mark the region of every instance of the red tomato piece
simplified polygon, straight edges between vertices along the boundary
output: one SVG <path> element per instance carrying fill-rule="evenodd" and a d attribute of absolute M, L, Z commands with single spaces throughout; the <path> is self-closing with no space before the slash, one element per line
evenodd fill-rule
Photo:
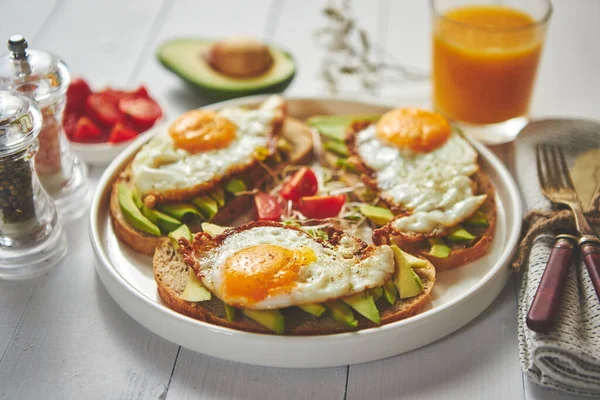
<path fill-rule="evenodd" d="M 256 212 L 259 220 L 279 221 L 281 217 L 282 213 L 282 208 L 280 203 L 276 196 L 273 196 L 263 192 L 258 192 L 260 193 L 255 194 L 254 199 Z"/>
<path fill-rule="evenodd" d="M 129 128 L 123 123 L 119 122 L 112 129 L 109 136 L 108 141 L 110 143 L 118 143 L 128 141 L 133 139 L 138 135 L 135 131 Z"/>
<path fill-rule="evenodd" d="M 131 94 L 129 95 L 136 97 L 141 97 L 150 98 L 149 94 L 145 86 L 141 85 L 134 91 L 129 93 Z"/>
<path fill-rule="evenodd" d="M 73 111 L 68 111 L 70 112 L 65 111 L 63 118 L 63 127 L 68 138 L 72 138 L 75 134 L 77 127 L 79 119 L 79 115 Z"/>
<path fill-rule="evenodd" d="M 81 142 L 93 142 L 102 135 L 102 130 L 89 118 L 84 116 L 79 119 L 77 123 L 75 131 L 72 138 L 76 141 Z"/>
<path fill-rule="evenodd" d="M 326 196 L 316 196 L 302 197 L 299 202 L 298 206 L 301 213 L 308 218 L 319 219 L 323 219 L 337 216 L 341 210 L 346 200 L 346 196 L 343 194 L 338 195 Z"/>
<path fill-rule="evenodd" d="M 119 100 L 119 111 L 128 116 L 132 121 L 136 125 L 143 129 L 146 129 L 152 126 L 162 115 L 162 111 L 159 105 L 150 98 L 137 96 L 130 96 Z"/>
<path fill-rule="evenodd" d="M 124 118 L 122 114 L 119 111 L 116 105 L 111 97 L 105 93 L 93 93 L 87 97 L 86 110 L 89 116 L 101 125 L 108 126 L 113 126 L 118 122 Z"/>
<path fill-rule="evenodd" d="M 318 188 L 318 182 L 316 176 L 312 170 L 308 167 L 304 167 L 296 172 L 283 186 L 279 194 L 283 198 L 287 200 L 297 201 L 302 197 L 315 195 Z"/>
<path fill-rule="evenodd" d="M 72 111 L 80 114 L 84 112 L 86 107 L 86 101 L 88 97 L 92 92 L 87 82 L 81 78 L 74 78 L 69 85 L 66 95 L 66 102 L 65 111 Z"/>

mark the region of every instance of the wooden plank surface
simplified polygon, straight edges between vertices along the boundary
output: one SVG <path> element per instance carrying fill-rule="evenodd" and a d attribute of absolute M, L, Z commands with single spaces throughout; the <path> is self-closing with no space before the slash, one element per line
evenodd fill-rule
<path fill-rule="evenodd" d="M 67 225 L 69 252 L 65 261 L 55 270 L 38 281 L 28 285 L 39 285 L 27 304 L 27 291 L 14 297 L 13 302 L 27 305 L 26 310 L 0 362 L 0 398 L 10 399 L 53 398 L 68 399 L 91 398 L 156 398 L 165 392 L 177 352 L 177 346 L 167 342 L 138 325 L 114 303 L 97 278 L 93 266 L 93 257 L 87 233 L 87 217 Z M 44 24 L 32 45 L 61 55 L 71 67 L 74 73 L 83 73 L 94 84 L 101 86 L 109 82 L 122 85 L 128 80 L 145 41 L 155 23 L 161 4 L 159 0 L 84 2 L 70 0 L 60 2 L 52 13 L 52 20 Z M 16 3 L 10 6 L 25 15 L 36 5 Z M 16 292 L 27 287 L 15 285 L 4 293 Z"/>

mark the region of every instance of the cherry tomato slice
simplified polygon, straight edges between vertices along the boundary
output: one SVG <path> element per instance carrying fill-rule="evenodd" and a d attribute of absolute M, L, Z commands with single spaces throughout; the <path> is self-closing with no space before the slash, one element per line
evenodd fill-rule
<path fill-rule="evenodd" d="M 323 219 L 337 216 L 341 210 L 346 200 L 346 196 L 343 194 L 338 195 L 328 196 L 316 196 L 302 197 L 299 202 L 298 207 L 301 213 L 308 218 L 319 219 Z"/>
<path fill-rule="evenodd" d="M 80 114 L 84 112 L 86 107 L 86 101 L 88 97 L 91 93 L 91 89 L 86 81 L 80 78 L 74 78 L 69 85 L 66 96 L 66 101 L 65 112 L 71 111 Z"/>
<path fill-rule="evenodd" d="M 260 193 L 255 194 L 254 199 L 256 212 L 259 220 L 279 221 L 281 217 L 282 213 L 282 208 L 280 203 L 276 196 L 273 196 L 262 192 L 258 192 Z"/>
<path fill-rule="evenodd" d="M 124 118 L 124 117 L 119 111 L 113 99 L 107 93 L 93 93 L 87 97 L 86 111 L 88 115 L 98 123 L 105 126 L 113 126 L 118 122 Z"/>
<path fill-rule="evenodd" d="M 102 130 L 89 118 L 84 116 L 79 119 L 76 126 L 75 131 L 72 137 L 74 141 L 83 142 L 95 142 L 102 134 Z"/>
<path fill-rule="evenodd" d="M 318 182 L 316 176 L 312 170 L 308 167 L 304 167 L 296 172 L 283 186 L 279 193 L 281 197 L 287 200 L 297 201 L 302 197 L 315 195 L 318 188 Z"/>
<path fill-rule="evenodd" d="M 119 121 L 112 129 L 109 136 L 108 141 L 110 143 L 118 143 L 128 141 L 134 139 L 137 135 L 136 131 L 128 127 L 123 123 Z"/>
<path fill-rule="evenodd" d="M 119 111 L 126 115 L 131 119 L 133 123 L 141 128 L 150 128 L 162 115 L 162 111 L 158 104 L 148 97 L 136 96 L 130 96 L 120 100 L 118 105 Z"/>

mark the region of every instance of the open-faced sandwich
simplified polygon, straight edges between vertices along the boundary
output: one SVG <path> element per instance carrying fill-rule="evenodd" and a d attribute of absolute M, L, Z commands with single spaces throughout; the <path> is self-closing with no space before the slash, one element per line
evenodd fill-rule
<path fill-rule="evenodd" d="M 140 254 L 153 255 L 156 247 L 166 237 L 179 228 L 199 231 L 202 221 L 213 221 L 217 223 L 228 223 L 252 207 L 252 196 L 248 193 L 264 184 L 270 176 L 290 164 L 305 162 L 312 156 L 312 136 L 310 130 L 300 121 L 287 117 L 287 104 L 280 96 L 271 96 L 256 108 L 230 107 L 215 111 L 203 110 L 193 110 L 185 113 L 170 124 L 155 129 L 162 129 L 135 154 L 134 158 L 114 183 L 111 196 L 110 212 L 114 230 L 118 238 Z"/>
<path fill-rule="evenodd" d="M 204 231 L 193 236 L 184 231 L 178 241 L 164 240 L 156 250 L 153 262 L 155 279 L 161 299 L 173 310 L 200 320 L 245 331 L 294 335 L 315 335 L 336 333 L 378 326 L 409 317 L 423 310 L 429 302 L 435 278 L 435 268 L 427 261 L 402 252 L 398 247 L 385 245 L 376 246 L 331 227 L 320 229 L 312 235 L 298 227 L 270 221 L 254 221 L 238 227 L 224 230 L 211 224 L 204 224 Z"/>
<path fill-rule="evenodd" d="M 347 182 L 356 182 L 359 176 L 369 189 L 354 192 L 361 200 L 373 203 L 362 207 L 363 214 L 382 227 L 374 231 L 373 239 L 376 244 L 395 243 L 410 253 L 428 258 L 438 270 L 461 266 L 482 256 L 489 250 L 495 232 L 496 210 L 494 189 L 477 162 L 478 154 L 468 141 L 439 114 L 417 108 L 402 108 L 390 111 L 380 117 L 318 117 L 309 122 L 328 137 L 323 147 L 328 151 L 328 160 L 347 170 Z M 345 136 L 340 135 L 340 125 L 346 127 Z"/>

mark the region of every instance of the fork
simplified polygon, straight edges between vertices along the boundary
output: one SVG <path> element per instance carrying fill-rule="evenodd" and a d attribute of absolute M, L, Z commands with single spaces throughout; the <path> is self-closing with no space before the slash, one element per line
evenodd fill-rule
<path fill-rule="evenodd" d="M 578 245 L 596 293 L 600 300 L 600 242 L 583 213 L 580 201 L 575 190 L 568 168 L 563 151 L 560 147 L 548 144 L 538 144 L 536 156 L 538 175 L 543 194 L 553 203 L 565 205 L 571 209 L 574 215 L 576 228 L 580 235 Z"/>

